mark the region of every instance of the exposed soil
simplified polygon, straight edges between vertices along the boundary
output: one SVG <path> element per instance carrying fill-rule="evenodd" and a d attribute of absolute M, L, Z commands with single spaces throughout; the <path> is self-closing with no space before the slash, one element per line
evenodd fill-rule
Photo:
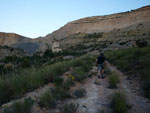
<path fill-rule="evenodd" d="M 82 84 L 76 87 L 77 88 L 81 87 L 84 88 L 85 88 L 86 92 L 87 92 L 86 97 L 78 99 L 73 99 L 69 101 L 71 102 L 80 104 L 79 105 L 77 112 L 78 113 L 99 113 L 103 110 L 107 112 L 107 113 L 111 113 L 112 111 L 110 107 L 110 103 L 111 99 L 110 100 L 110 95 L 112 95 L 115 90 L 111 89 L 108 88 L 108 84 L 107 79 L 98 79 L 98 77 L 94 75 L 93 77 L 85 81 L 84 84 Z M 97 72 L 97 68 L 95 67 L 93 67 L 93 72 Z M 96 79 L 99 83 L 99 85 L 95 83 Z"/>

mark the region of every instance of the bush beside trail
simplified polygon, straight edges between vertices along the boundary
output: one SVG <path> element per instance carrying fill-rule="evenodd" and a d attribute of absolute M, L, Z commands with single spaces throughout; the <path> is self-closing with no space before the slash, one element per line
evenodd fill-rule
<path fill-rule="evenodd" d="M 126 98 L 124 94 L 120 92 L 116 92 L 114 96 L 113 95 L 112 106 L 114 113 L 127 113 L 128 109 L 127 107 L 128 107 L 126 100 Z"/>
<path fill-rule="evenodd" d="M 130 75 L 129 77 L 134 74 L 135 75 L 140 75 L 141 80 L 143 81 L 143 87 L 145 95 L 148 98 L 150 98 L 150 69 L 149 71 L 150 67 L 150 47 L 145 47 L 141 48 L 131 48 L 118 50 L 112 51 L 113 50 L 109 51 L 106 51 L 105 53 L 106 57 L 112 64 L 116 65 L 118 69 L 122 70 L 124 72 L 128 73 Z"/>

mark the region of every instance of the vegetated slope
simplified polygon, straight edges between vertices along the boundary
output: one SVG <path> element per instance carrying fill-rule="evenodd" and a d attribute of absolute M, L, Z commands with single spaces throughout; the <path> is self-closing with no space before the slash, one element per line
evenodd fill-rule
<path fill-rule="evenodd" d="M 143 112 L 145 113 L 149 113 L 150 107 L 150 102 L 145 98 L 140 95 L 140 97 L 132 88 L 131 90 L 131 86 L 130 82 L 124 74 L 118 70 L 117 70 L 115 66 L 113 66 L 107 62 L 107 67 L 109 67 L 105 69 L 105 79 L 98 79 L 96 75 L 97 71 L 97 67 L 93 66 L 92 70 L 87 69 L 87 66 L 88 67 L 93 65 L 91 64 L 92 65 L 88 65 L 94 61 L 94 60 L 85 58 L 81 60 L 85 62 L 81 65 L 82 66 L 78 65 L 82 62 L 79 62 L 81 59 L 76 60 L 77 62 L 72 61 L 73 65 L 75 63 L 73 70 L 73 71 L 77 72 L 76 70 L 80 68 L 80 72 L 77 73 L 72 75 L 72 71 L 68 71 L 61 76 L 56 76 L 53 83 L 50 83 L 33 91 L 34 92 L 27 93 L 24 97 L 10 102 L 2 105 L 1 109 L 0 107 L 0 112 L 2 109 L 2 113 L 15 113 L 21 111 L 19 112 L 25 113 L 23 108 L 31 108 L 29 109 L 25 109 L 27 111 L 30 113 L 37 113 L 35 112 L 42 113 L 47 113 L 51 112 L 56 113 L 60 112 L 61 113 L 75 113 L 76 110 L 79 113 L 92 113 L 105 112 L 114 113 L 112 112 L 119 113 L 128 113 L 126 112 L 135 113 L 139 113 Z M 113 85 L 112 84 L 109 79 L 112 76 L 116 78 L 115 76 L 119 76 L 118 77 L 119 82 L 116 83 L 117 87 L 115 89 L 109 86 Z M 87 72 L 84 76 L 82 72 L 85 72 L 85 68 L 86 69 L 90 72 Z M 75 79 L 77 75 L 83 81 L 78 81 L 80 79 Z M 32 100 L 33 103 L 27 102 L 26 104 L 26 100 Z M 23 103 L 24 103 L 26 107 L 22 106 L 22 102 Z M 40 79 L 35 79 L 38 80 L 42 80 Z M 18 103 L 21 104 L 21 105 L 18 105 Z M 69 111 L 71 112 L 66 112 Z"/>
<path fill-rule="evenodd" d="M 40 41 L 43 43 L 47 43 L 51 45 L 52 45 L 53 41 L 59 41 L 61 45 L 62 49 L 71 48 L 72 46 L 76 46 L 81 45 L 86 46 L 87 49 L 89 45 L 90 48 L 92 44 L 92 46 L 99 45 L 95 47 L 103 48 L 103 49 L 108 47 L 112 48 L 112 46 L 121 47 L 125 47 L 122 45 L 126 44 L 125 48 L 126 47 L 133 46 L 136 40 L 142 39 L 145 38 L 149 39 L 150 27 L 149 28 L 150 22 L 150 5 L 145 7 L 134 10 L 126 12 L 115 14 L 104 16 L 99 16 L 89 17 L 77 20 L 70 22 L 62 27 L 51 34 L 48 35 L 44 38 L 39 38 L 38 41 L 42 40 Z M 90 50 L 85 50 L 88 51 Z"/>
<path fill-rule="evenodd" d="M 14 56 L 12 55 L 21 56 L 19 57 L 23 56 L 28 54 L 23 51 L 24 50 L 19 49 L 6 46 L 0 46 L 0 59 L 2 59 L 6 57 L 7 56 Z"/>
<path fill-rule="evenodd" d="M 83 46 L 86 51 L 90 51 L 92 49 L 98 49 L 96 50 L 102 49 L 100 50 L 109 49 L 113 49 L 126 48 L 138 46 L 136 42 L 139 41 L 146 41 L 149 46 L 150 42 L 150 23 L 148 22 L 144 22 L 142 23 L 136 24 L 120 29 L 115 29 L 109 32 L 97 33 L 88 34 L 86 33 L 79 33 L 66 38 L 65 39 L 61 39 L 60 42 L 62 46 L 62 48 L 72 48 L 70 47 L 75 46 L 79 47 L 80 45 Z M 88 49 L 90 50 L 87 50 Z"/>
<path fill-rule="evenodd" d="M 87 56 L 83 56 L 72 60 L 66 61 L 64 61 L 57 63 L 45 66 L 43 66 L 36 68 L 35 67 L 33 68 L 22 69 L 19 71 L 12 73 L 7 74 L 2 76 L 1 74 L 0 79 L 0 105 L 10 101 L 10 100 L 23 96 L 23 94 L 24 94 L 37 88 L 43 86 L 43 85 L 54 81 L 54 77 L 55 78 L 62 75 L 72 67 L 75 71 L 73 72 L 77 75 L 75 77 L 77 81 L 81 81 L 88 77 L 87 73 L 86 75 L 85 75 L 90 69 L 92 66 L 93 61 L 95 61 L 95 57 L 89 55 Z"/>
<path fill-rule="evenodd" d="M 107 51 L 105 54 L 108 60 L 112 63 L 117 66 L 117 68 L 122 70 L 122 71 L 127 73 L 131 76 L 129 76 L 130 79 L 139 78 L 142 80 L 142 84 L 144 91 L 145 96 L 149 98 L 150 98 L 150 74 L 149 76 L 150 70 L 149 71 L 150 67 L 150 58 L 149 60 L 150 54 L 150 47 L 145 47 L 141 48 L 137 48 L 123 49 L 115 51 Z"/>
<path fill-rule="evenodd" d="M 150 19 L 150 6 L 146 6 L 135 10 L 115 14 L 103 16 L 97 16 L 89 17 L 77 20 L 70 22 L 59 29 L 55 31 L 51 34 L 46 35 L 48 36 L 38 38 L 36 39 L 31 39 L 20 36 L 15 34 L 11 34 L 1 33 L 0 36 L 0 45 L 6 45 L 24 49 L 26 51 L 32 54 L 38 51 L 44 51 L 47 49 L 47 45 L 52 46 L 53 42 L 54 41 L 58 40 L 60 42 L 62 49 L 79 44 L 83 45 L 82 44 L 82 42 L 92 43 L 90 42 L 93 41 L 93 43 L 104 45 L 102 44 L 108 42 L 110 43 L 106 44 L 109 46 L 111 42 L 110 40 L 111 40 L 117 43 L 118 39 L 121 43 L 121 40 L 126 40 L 128 41 L 131 36 L 132 40 L 136 39 L 138 34 L 138 38 L 145 38 L 145 35 L 141 35 L 142 33 L 147 35 L 150 31 L 147 29 L 149 29 Z M 95 35 L 95 33 L 99 33 L 103 34 L 98 37 L 94 38 L 92 36 L 92 39 L 87 38 L 87 35 L 91 34 Z M 128 36 L 129 34 L 130 36 L 129 38 Z"/>

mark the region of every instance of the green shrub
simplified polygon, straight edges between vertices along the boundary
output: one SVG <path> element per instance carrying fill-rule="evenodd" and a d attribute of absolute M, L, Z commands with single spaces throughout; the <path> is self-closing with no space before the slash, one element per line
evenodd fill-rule
<path fill-rule="evenodd" d="M 110 87 L 112 88 L 116 88 L 118 83 L 120 82 L 119 77 L 115 72 L 111 72 L 113 73 L 110 75 L 108 80 L 109 80 Z"/>
<path fill-rule="evenodd" d="M 99 108 L 98 113 L 106 113 L 104 109 L 100 109 Z"/>
<path fill-rule="evenodd" d="M 127 107 L 126 99 L 124 94 L 120 92 L 117 92 L 114 96 L 112 101 L 112 105 L 114 113 L 127 113 L 128 110 Z"/>
<path fill-rule="evenodd" d="M 62 62 L 56 63 L 51 66 L 50 65 L 51 74 L 54 76 L 60 76 L 64 73 L 69 69 L 69 62 L 67 61 Z"/>
<path fill-rule="evenodd" d="M 125 61 L 127 60 L 119 59 L 121 60 L 117 60 L 115 61 L 117 65 L 117 68 L 123 71 L 127 71 L 129 68 L 129 62 Z"/>
<path fill-rule="evenodd" d="M 62 86 L 64 79 L 61 77 L 55 77 L 54 80 L 54 84 L 57 86 Z"/>
<path fill-rule="evenodd" d="M 144 93 L 147 98 L 150 98 L 150 78 L 146 80 L 144 80 L 143 87 L 145 92 Z"/>
<path fill-rule="evenodd" d="M 148 45 L 147 41 L 141 40 L 136 40 L 136 45 L 139 47 L 146 47 Z"/>
<path fill-rule="evenodd" d="M 47 58 L 50 57 L 48 58 L 53 58 L 54 56 L 54 54 L 51 49 L 47 49 L 44 53 L 43 57 Z"/>
<path fill-rule="evenodd" d="M 80 82 L 86 79 L 87 78 L 86 73 L 83 69 L 82 67 L 76 67 L 75 69 L 74 67 L 73 74 L 75 77 L 76 81 L 79 81 Z"/>
<path fill-rule="evenodd" d="M 51 89 L 53 95 L 53 99 L 54 98 L 57 100 L 63 100 L 67 98 L 71 98 L 71 96 L 68 90 L 67 90 L 62 87 L 57 87 L 53 89 Z"/>
<path fill-rule="evenodd" d="M 76 105 L 73 103 L 69 103 L 71 104 L 66 104 L 63 106 L 59 108 L 61 113 L 76 113 L 77 110 L 79 105 L 78 104 Z"/>
<path fill-rule="evenodd" d="M 56 103 L 54 97 L 53 99 L 53 95 L 50 90 L 46 91 L 40 98 L 40 99 L 38 103 L 41 107 L 50 108 L 55 108 L 56 107 Z"/>
<path fill-rule="evenodd" d="M 0 81 L 0 93 L 1 91 L 0 96 L 0 105 L 4 103 L 9 101 L 9 100 L 13 98 L 12 96 L 11 96 L 13 92 L 11 88 L 10 88 L 8 84 L 7 86 L 7 83 L 1 80 Z"/>
<path fill-rule="evenodd" d="M 92 76 L 92 74 L 88 74 L 88 77 L 91 78 Z"/>
<path fill-rule="evenodd" d="M 103 33 L 94 33 L 92 34 L 87 34 L 82 38 L 93 38 L 91 39 L 95 38 L 99 38 L 103 37 Z"/>
<path fill-rule="evenodd" d="M 128 42 L 120 42 L 119 45 L 124 45 Z"/>
<path fill-rule="evenodd" d="M 10 107 L 4 108 L 3 112 L 1 113 L 31 113 L 32 106 L 34 102 L 31 98 L 28 98 L 23 101 L 25 102 L 17 102 L 13 103 Z"/>
<path fill-rule="evenodd" d="M 76 81 L 81 82 L 87 78 L 87 76 L 85 75 L 78 75 L 80 74 L 76 75 L 75 76 Z"/>
<path fill-rule="evenodd" d="M 111 75 L 112 72 L 111 71 L 107 66 L 104 71 L 104 74 L 109 75 Z"/>
<path fill-rule="evenodd" d="M 73 95 L 77 98 L 81 98 L 86 96 L 86 90 L 83 88 L 79 88 L 81 89 L 76 89 L 73 94 L 75 94 Z"/>
<path fill-rule="evenodd" d="M 0 76 L 4 76 L 8 73 L 12 73 L 14 70 L 15 69 L 11 66 L 9 67 L 5 67 L 5 65 L 1 65 L 0 63 Z"/>
<path fill-rule="evenodd" d="M 74 86 L 75 84 L 74 80 L 73 80 L 70 78 L 69 78 L 64 82 L 63 87 L 65 90 L 69 90 L 71 86 Z"/>
<path fill-rule="evenodd" d="M 74 60 L 70 62 L 70 63 L 72 67 L 78 67 L 79 66 L 84 62 L 80 59 L 78 58 Z"/>
<path fill-rule="evenodd" d="M 61 86 L 57 87 L 59 86 L 52 88 L 43 94 L 40 98 L 40 99 L 38 103 L 41 107 L 51 108 L 55 108 L 57 104 L 55 103 L 59 100 L 63 100 L 67 98 L 70 98 L 71 96 L 69 93 L 69 91 L 65 89 Z"/>

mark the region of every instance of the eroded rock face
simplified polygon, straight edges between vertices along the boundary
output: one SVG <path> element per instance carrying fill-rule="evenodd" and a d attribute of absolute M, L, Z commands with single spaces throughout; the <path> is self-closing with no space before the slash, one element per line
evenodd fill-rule
<path fill-rule="evenodd" d="M 32 54 L 36 52 L 39 48 L 40 44 L 39 46 L 39 43 L 31 42 L 26 42 L 24 43 L 19 43 L 14 45 L 15 48 L 19 48 L 24 50 L 26 52 L 30 54 Z"/>
<path fill-rule="evenodd" d="M 55 52 L 61 52 L 62 50 L 60 47 L 60 43 L 58 41 L 54 41 L 52 46 L 52 50 L 53 54 Z"/>
<path fill-rule="evenodd" d="M 150 6 L 149 6 L 138 9 L 122 13 L 115 14 L 104 16 L 97 16 L 89 17 L 77 20 L 70 22 L 56 31 L 51 34 L 47 35 L 46 39 L 47 38 L 51 38 L 62 39 L 71 35 L 79 33 L 88 33 L 103 32 L 107 32 L 111 31 L 115 29 L 119 29 L 132 25 L 137 24 L 141 22 L 150 22 Z"/>
<path fill-rule="evenodd" d="M 0 45 L 9 45 L 7 46 L 14 44 L 25 42 L 27 42 L 31 40 L 32 39 L 16 34 L 12 33 L 8 33 L 0 32 Z"/>
<path fill-rule="evenodd" d="M 9 46 L 11 47 L 23 49 L 24 51 L 30 54 L 34 53 L 35 52 L 39 49 L 39 43 L 37 42 L 32 42 L 32 40 L 33 39 L 29 38 L 16 34 L 12 33 L 8 33 L 0 32 L 0 45 L 5 46 Z"/>

